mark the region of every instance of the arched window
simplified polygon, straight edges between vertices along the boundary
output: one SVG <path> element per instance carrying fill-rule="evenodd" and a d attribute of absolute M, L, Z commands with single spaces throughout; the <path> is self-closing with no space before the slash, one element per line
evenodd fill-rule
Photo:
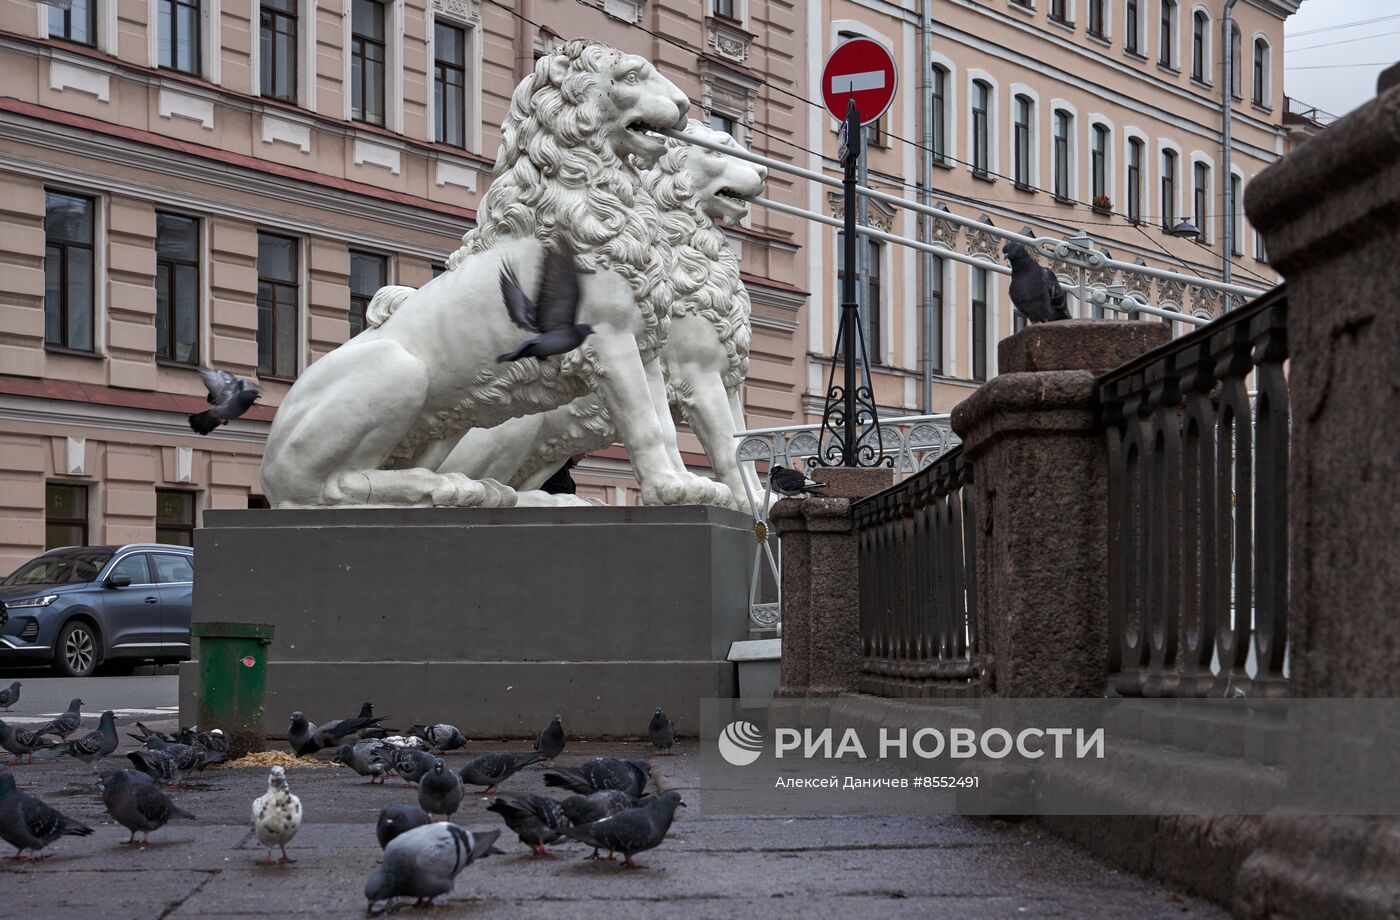
<path fill-rule="evenodd" d="M 1107 196 L 1109 184 L 1108 167 L 1108 150 L 1110 135 L 1108 128 L 1102 125 L 1097 124 L 1092 127 L 1091 160 L 1091 197 L 1096 200 L 1101 196 Z"/>
<path fill-rule="evenodd" d="M 1014 100 L 1015 121 L 1014 126 L 1014 180 L 1017 186 L 1028 188 L 1032 185 L 1031 178 L 1032 127 L 1034 120 L 1034 103 L 1030 97 L 1023 95 L 1017 95 Z"/>
<path fill-rule="evenodd" d="M 1268 79 L 1270 68 L 1270 46 L 1264 38 L 1260 37 L 1254 41 L 1253 59 L 1252 101 L 1256 105 L 1263 107 L 1270 107 L 1271 97 L 1268 85 Z"/>
<path fill-rule="evenodd" d="M 1127 214 L 1129 221 L 1136 224 L 1142 220 L 1142 168 L 1143 142 L 1136 138 L 1130 138 L 1128 144 L 1127 183 Z"/>
<path fill-rule="evenodd" d="M 1071 139 L 1073 131 L 1073 115 L 1064 110 L 1056 110 L 1054 114 L 1053 155 L 1053 193 L 1058 198 L 1068 200 L 1072 198 L 1070 178 L 1072 173 L 1071 160 Z"/>
<path fill-rule="evenodd" d="M 1231 30 L 1231 92 L 1233 97 L 1237 99 L 1242 98 L 1242 38 L 1238 26 L 1232 23 Z"/>
<path fill-rule="evenodd" d="M 1207 74 L 1208 55 L 1207 44 L 1209 32 L 1209 18 L 1206 12 L 1198 9 L 1193 16 L 1192 59 L 1192 78 L 1198 81 L 1208 83 Z"/>
<path fill-rule="evenodd" d="M 941 163 L 946 162 L 946 137 L 947 133 L 946 94 L 947 81 L 949 75 L 947 69 L 939 65 L 933 65 L 932 80 L 932 154 L 935 161 Z"/>
<path fill-rule="evenodd" d="M 1176 0 L 1161 0 L 1160 9 L 1159 63 L 1168 67 L 1176 67 L 1174 50 L 1177 27 L 1177 5 Z"/>
<path fill-rule="evenodd" d="M 986 176 L 989 169 L 989 149 L 990 111 L 992 94 L 990 84 L 982 80 L 976 80 L 973 84 L 972 115 L 973 148 L 972 167 L 975 174 Z"/>
<path fill-rule="evenodd" d="M 1177 222 L 1175 209 L 1177 181 L 1177 162 L 1178 158 L 1176 152 L 1171 150 L 1164 150 L 1162 154 L 1161 197 L 1161 213 L 1163 229 L 1170 230 Z"/>
<path fill-rule="evenodd" d="M 1140 29 L 1141 25 L 1139 11 L 1140 0 L 1125 0 L 1125 17 L 1124 28 L 1125 50 L 1133 54 L 1140 54 Z"/>
<path fill-rule="evenodd" d="M 1199 241 L 1208 246 L 1211 241 L 1210 237 L 1208 208 L 1209 204 L 1209 188 L 1210 166 L 1203 162 L 1197 162 L 1194 167 L 1193 210 L 1193 221 L 1200 233 Z"/>

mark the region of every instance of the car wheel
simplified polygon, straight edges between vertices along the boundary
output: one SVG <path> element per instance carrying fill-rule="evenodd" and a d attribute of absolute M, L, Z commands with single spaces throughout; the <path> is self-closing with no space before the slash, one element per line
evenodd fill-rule
<path fill-rule="evenodd" d="M 54 668 L 61 676 L 74 677 L 87 677 L 93 673 L 97 664 L 99 652 L 99 643 L 96 631 L 90 624 L 80 621 L 72 621 L 65 625 L 59 632 L 55 650 Z"/>

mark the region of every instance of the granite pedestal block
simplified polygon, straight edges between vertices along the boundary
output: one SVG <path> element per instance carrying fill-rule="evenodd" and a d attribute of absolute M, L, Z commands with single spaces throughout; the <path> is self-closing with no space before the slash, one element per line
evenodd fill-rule
<path fill-rule="evenodd" d="M 196 537 L 195 621 L 259 622 L 275 625 L 276 639 L 268 649 L 266 731 L 281 736 L 292 710 L 302 709 L 313 722 L 350 717 L 368 700 L 397 727 L 444 720 L 473 737 L 531 737 L 558 712 L 574 737 L 642 736 L 655 706 L 664 707 L 684 731 L 698 728 L 700 699 L 736 696 L 736 666 L 726 659 L 732 642 L 748 635 L 748 566 L 754 540 L 749 516 L 708 506 L 558 509 L 357 509 L 210 511 Z M 192 722 L 199 688 L 197 660 L 180 667 L 181 720 Z"/>

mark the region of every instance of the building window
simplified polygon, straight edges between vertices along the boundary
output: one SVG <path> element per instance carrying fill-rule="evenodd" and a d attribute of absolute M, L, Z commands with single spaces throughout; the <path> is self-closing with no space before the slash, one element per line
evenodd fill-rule
<path fill-rule="evenodd" d="M 1237 99 L 1242 98 L 1242 39 L 1240 31 L 1237 25 L 1231 24 L 1231 80 L 1230 84 L 1232 96 Z"/>
<path fill-rule="evenodd" d="M 445 273 L 447 269 L 445 264 L 436 263 L 431 265 L 431 274 L 432 278 L 436 278 Z"/>
<path fill-rule="evenodd" d="M 156 489 L 156 542 L 167 544 L 193 547 L 193 534 L 195 527 L 195 492 L 166 490 Z"/>
<path fill-rule="evenodd" d="M 731 117 L 717 112 L 711 111 L 708 118 L 708 122 L 709 126 L 712 130 L 728 134 L 732 137 L 735 137 L 736 121 Z"/>
<path fill-rule="evenodd" d="M 201 298 L 199 256 L 200 248 L 198 219 L 159 211 L 156 215 L 156 291 L 157 297 L 156 320 L 157 335 L 156 354 L 162 359 L 189 364 L 198 364 L 199 303 Z"/>
<path fill-rule="evenodd" d="M 1254 259 L 1261 261 L 1267 261 L 1267 254 L 1265 241 L 1263 235 L 1257 231 L 1254 232 Z"/>
<path fill-rule="evenodd" d="M 1226 218 L 1230 223 L 1232 230 L 1231 253 L 1235 255 L 1244 255 L 1243 238 L 1244 234 L 1242 200 L 1242 180 L 1240 176 L 1231 174 L 1229 185 L 1229 200 L 1226 204 Z"/>
<path fill-rule="evenodd" d="M 712 0 L 712 9 L 715 15 L 731 19 L 736 19 L 735 0 Z"/>
<path fill-rule="evenodd" d="M 159 17 L 158 32 L 159 61 L 161 67 L 197 75 L 200 71 L 200 26 L 201 14 L 199 0 L 159 0 L 158 13 Z"/>
<path fill-rule="evenodd" d="M 866 350 L 872 364 L 882 364 L 881 333 L 882 297 L 881 272 L 882 245 L 864 236 L 857 239 L 857 247 L 863 244 L 866 269 L 868 330 L 866 336 Z M 839 312 L 841 292 L 845 277 L 845 234 L 838 231 L 836 235 L 837 257 L 837 299 Z M 836 349 L 837 354 L 844 354 L 839 340 Z"/>
<path fill-rule="evenodd" d="M 388 260 L 385 256 L 351 250 L 350 255 L 350 309 L 349 314 L 350 336 L 354 337 L 364 329 L 366 312 L 369 303 L 377 291 L 388 283 Z"/>
<path fill-rule="evenodd" d="M 1067 0 L 1051 0 L 1049 11 L 1049 15 L 1051 19 L 1062 23 L 1068 23 L 1067 12 Z"/>
<path fill-rule="evenodd" d="M 1096 124 L 1092 127 L 1091 162 L 1091 194 L 1094 199 L 1108 195 L 1109 180 L 1107 163 L 1108 159 L 1109 131 L 1105 126 Z"/>
<path fill-rule="evenodd" d="M 1177 166 L 1177 154 L 1171 150 L 1164 150 L 1162 156 L 1161 197 L 1162 227 L 1166 230 L 1172 229 L 1176 223 L 1175 206 L 1176 202 Z"/>
<path fill-rule="evenodd" d="M 260 8 L 260 90 L 263 96 L 290 103 L 296 103 L 297 71 L 297 0 L 262 0 Z"/>
<path fill-rule="evenodd" d="M 46 488 L 45 525 L 45 550 L 67 546 L 89 546 L 88 501 L 87 486 L 56 483 L 47 483 Z"/>
<path fill-rule="evenodd" d="M 264 233 L 258 233 L 258 322 L 257 337 L 259 374 L 290 379 L 296 375 L 297 365 L 299 295 L 298 243 L 296 239 Z"/>
<path fill-rule="evenodd" d="M 435 23 L 434 67 L 436 138 L 438 142 L 460 147 L 465 147 L 466 40 L 466 34 L 463 28 L 439 21 Z"/>
<path fill-rule="evenodd" d="M 1032 0 L 1011 0 L 1012 4 L 1027 9 L 1034 9 Z"/>
<path fill-rule="evenodd" d="M 1087 27 L 1089 34 L 1102 38 L 1105 37 L 1105 0 L 1088 0 L 1088 23 Z"/>
<path fill-rule="evenodd" d="M 56 6 L 48 6 L 48 34 L 50 38 L 62 39 L 86 45 L 94 45 L 96 33 L 96 0 L 72 0 L 71 5 L 67 10 Z"/>
<path fill-rule="evenodd" d="M 973 85 L 972 122 L 973 136 L 973 173 L 984 176 L 988 174 L 989 154 L 989 110 L 991 94 L 990 84 L 978 79 Z"/>
<path fill-rule="evenodd" d="M 1034 115 L 1033 102 L 1028 96 L 1016 95 L 1015 101 L 1014 146 L 1014 181 L 1020 187 L 1028 189 L 1031 187 L 1031 152 L 1032 148 L 1031 131 Z"/>
<path fill-rule="evenodd" d="M 1071 172 L 1070 163 L 1070 146 L 1073 127 L 1073 116 L 1066 111 L 1057 110 L 1054 115 L 1053 158 L 1054 177 L 1053 182 L 1055 197 L 1069 201 L 1072 197 L 1070 181 Z"/>
<path fill-rule="evenodd" d="M 1129 140 L 1128 149 L 1127 178 L 1127 216 L 1129 221 L 1136 224 L 1141 222 L 1142 216 L 1142 165 L 1143 141 L 1134 138 Z"/>
<path fill-rule="evenodd" d="M 971 340 L 971 368 L 972 380 L 985 382 L 987 375 L 987 269 L 974 266 L 971 270 L 972 277 Z"/>
<path fill-rule="evenodd" d="M 352 0 L 351 49 L 352 114 L 354 120 L 382 126 L 385 122 L 385 90 L 386 68 L 384 7 L 374 0 Z"/>
<path fill-rule="evenodd" d="M 1270 107 L 1270 101 L 1267 83 L 1267 78 L 1269 70 L 1269 45 L 1263 38 L 1259 38 L 1254 41 L 1252 92 L 1252 100 L 1254 104 L 1263 107 Z"/>
<path fill-rule="evenodd" d="M 943 362 L 944 284 L 944 259 L 939 256 L 929 256 L 930 285 L 930 303 L 924 319 L 931 325 L 930 335 L 925 338 L 928 343 L 928 358 L 931 370 L 936 373 L 942 373 L 944 368 Z"/>
<path fill-rule="evenodd" d="M 1168 67 L 1175 67 L 1174 45 L 1177 26 L 1177 3 L 1173 0 L 1161 0 L 1160 12 L 1159 63 Z"/>
<path fill-rule="evenodd" d="M 92 198 L 48 191 L 46 195 L 45 231 L 46 237 L 45 280 L 45 341 L 47 345 L 86 351 L 94 351 L 95 272 L 94 251 L 94 219 L 95 203 Z"/>
<path fill-rule="evenodd" d="M 1125 51 L 1134 54 L 1140 54 L 1140 32 L 1139 0 L 1126 0 L 1125 11 Z"/>
<path fill-rule="evenodd" d="M 942 163 L 946 162 L 946 89 L 948 73 L 945 68 L 934 65 L 932 77 L 932 155 L 935 162 Z"/>
<path fill-rule="evenodd" d="M 1206 63 L 1207 52 L 1206 45 L 1209 25 L 1207 13 L 1198 10 L 1193 14 L 1192 61 L 1192 78 L 1201 82 L 1208 82 L 1206 72 Z"/>
<path fill-rule="evenodd" d="M 1194 180 L 1193 201 L 1194 207 L 1193 220 L 1200 233 L 1199 241 L 1209 246 L 1210 240 L 1208 214 L 1209 196 L 1208 192 L 1209 176 L 1209 167 L 1204 163 L 1199 162 L 1194 165 Z"/>

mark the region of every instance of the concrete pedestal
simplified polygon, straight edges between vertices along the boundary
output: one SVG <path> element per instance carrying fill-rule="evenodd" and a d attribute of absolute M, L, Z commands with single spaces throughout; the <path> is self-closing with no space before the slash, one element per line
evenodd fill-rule
<path fill-rule="evenodd" d="M 301 709 L 315 722 L 352 716 L 366 699 L 395 726 L 437 721 L 454 723 L 470 737 L 531 737 L 558 712 L 571 736 L 639 736 L 656 706 L 664 707 L 684 732 L 699 728 L 699 699 L 736 695 L 735 665 L 726 659 L 733 641 L 747 637 L 748 567 L 753 538 L 750 517 L 720 508 L 402 509 L 287 511 L 210 511 L 196 537 L 195 621 L 261 622 L 276 626 L 276 639 L 268 649 L 266 730 L 284 734 L 290 711 Z M 196 661 L 181 665 L 181 720 L 193 721 L 199 677 Z"/>

